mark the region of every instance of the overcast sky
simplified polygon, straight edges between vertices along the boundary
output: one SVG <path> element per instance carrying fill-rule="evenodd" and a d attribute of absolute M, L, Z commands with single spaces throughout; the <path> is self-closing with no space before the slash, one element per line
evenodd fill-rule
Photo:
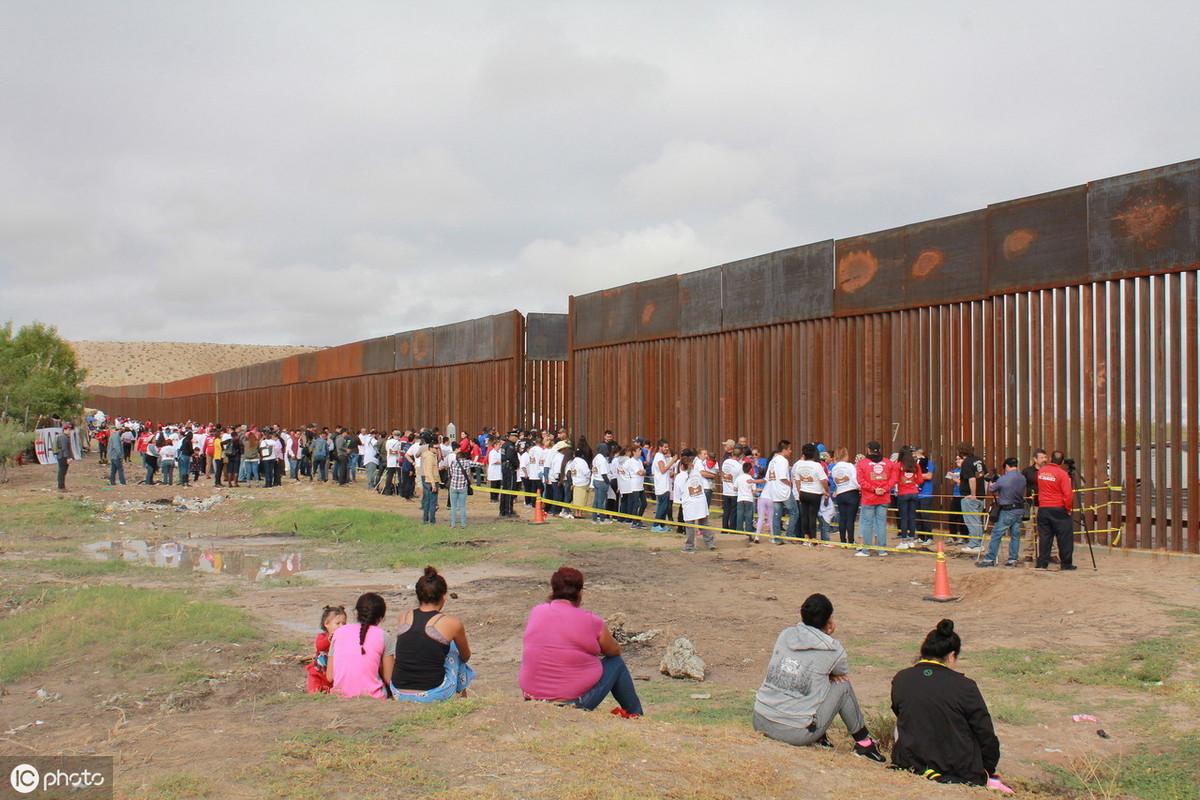
<path fill-rule="evenodd" d="M 607 3 L 189 2 L 13 2 L 0 4 L 0 320 L 49 322 L 70 338 L 328 345 L 508 310 L 565 311 L 567 296 L 809 242 L 876 230 L 1200 155 L 1199 3 L 922 3 Z"/>

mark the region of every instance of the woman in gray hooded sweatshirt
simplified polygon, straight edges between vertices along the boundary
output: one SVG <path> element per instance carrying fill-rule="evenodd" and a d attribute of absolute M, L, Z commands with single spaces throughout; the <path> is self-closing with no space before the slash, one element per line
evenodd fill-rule
<path fill-rule="evenodd" d="M 802 623 L 783 630 L 776 641 L 764 682 L 755 695 L 753 727 L 771 738 L 798 746 L 814 744 L 831 748 L 826 733 L 834 718 L 840 715 L 853 740 L 855 754 L 880 763 L 886 761 L 869 735 L 857 698 L 849 681 L 847 655 L 841 643 L 831 635 L 835 632 L 832 602 L 822 594 L 813 594 L 804 601 L 801 610 Z"/>

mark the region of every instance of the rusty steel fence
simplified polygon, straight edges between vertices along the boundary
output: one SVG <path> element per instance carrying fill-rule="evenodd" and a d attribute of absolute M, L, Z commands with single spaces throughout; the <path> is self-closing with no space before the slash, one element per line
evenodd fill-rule
<path fill-rule="evenodd" d="M 924 446 L 938 466 L 938 491 L 950 491 L 942 477 L 965 441 L 994 466 L 1010 455 L 1027 464 L 1035 447 L 1064 450 L 1091 486 L 1117 485 L 1124 490 L 1091 496 L 1121 501 L 1086 514 L 1092 529 L 1123 528 L 1122 546 L 1200 552 L 1200 475 L 1197 296 L 1200 261 L 1200 160 L 1100 181 L 892 230 L 786 250 L 696 272 L 618 287 L 570 299 L 569 376 L 573 429 L 591 437 L 611 428 L 621 437 L 667 438 L 676 446 L 717 449 L 723 439 L 744 435 L 766 455 L 778 439 L 847 447 L 853 455 L 874 438 L 893 451 L 905 443 Z"/>
<path fill-rule="evenodd" d="M 939 492 L 960 442 L 970 442 L 992 467 L 1012 455 L 1027 463 L 1036 447 L 1065 450 L 1091 486 L 1120 486 L 1084 517 L 1094 529 L 1122 529 L 1122 546 L 1200 552 L 1200 368 L 1197 291 L 1200 268 L 1200 164 L 1197 160 L 1120 176 L 875 233 L 805 245 L 684 274 L 667 276 L 569 298 L 569 314 L 507 314 L 380 338 L 171 383 L 92 389 L 91 403 L 110 413 L 144 418 L 390 426 L 455 422 L 461 431 L 517 423 L 544 428 L 566 423 L 575 435 L 668 438 L 675 444 L 716 449 L 723 439 L 745 435 L 767 455 L 776 440 L 814 441 L 860 453 L 872 438 L 894 451 L 904 444 L 923 445 L 937 464 Z"/>

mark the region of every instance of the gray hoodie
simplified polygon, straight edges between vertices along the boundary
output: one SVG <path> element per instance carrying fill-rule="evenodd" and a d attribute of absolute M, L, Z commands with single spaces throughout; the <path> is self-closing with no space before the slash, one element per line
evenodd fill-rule
<path fill-rule="evenodd" d="M 779 724 L 806 729 L 814 718 L 817 710 L 827 695 L 830 685 L 829 676 L 849 673 L 846 651 L 839 641 L 820 630 L 803 624 L 783 629 L 776 641 L 764 682 L 757 692 L 754 709 L 757 714 Z"/>

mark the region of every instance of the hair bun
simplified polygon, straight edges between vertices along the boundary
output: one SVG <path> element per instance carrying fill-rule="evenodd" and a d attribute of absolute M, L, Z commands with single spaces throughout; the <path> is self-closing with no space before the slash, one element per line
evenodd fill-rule
<path fill-rule="evenodd" d="M 436 568 L 432 566 L 426 566 L 424 570 L 424 577 L 428 578 L 437 577 L 438 573 Z"/>
<path fill-rule="evenodd" d="M 938 633 L 943 636 L 951 636 L 954 632 L 954 624 L 952 620 L 948 619 L 943 619 L 938 623 L 937 628 Z"/>

